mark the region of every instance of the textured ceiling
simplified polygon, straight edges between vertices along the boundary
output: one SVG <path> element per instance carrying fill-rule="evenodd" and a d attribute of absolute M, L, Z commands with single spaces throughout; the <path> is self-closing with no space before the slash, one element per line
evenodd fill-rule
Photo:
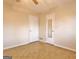
<path fill-rule="evenodd" d="M 68 4 L 76 0 L 36 0 L 38 1 L 38 5 L 35 5 L 32 0 L 20 0 L 20 2 L 16 2 L 16 0 L 4 0 L 4 4 L 8 4 L 13 8 L 17 10 L 21 10 L 19 9 L 26 11 L 28 11 L 38 13 L 43 13 L 49 11 L 49 10 L 63 5 Z"/>

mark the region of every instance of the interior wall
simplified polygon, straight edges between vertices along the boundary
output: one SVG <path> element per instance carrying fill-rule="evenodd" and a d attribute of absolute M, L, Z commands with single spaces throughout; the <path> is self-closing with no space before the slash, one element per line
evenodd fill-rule
<path fill-rule="evenodd" d="M 40 20 L 39 18 L 39 33 L 40 39 L 41 41 L 45 41 L 46 37 L 46 23 L 45 14 L 43 14 L 39 15 Z"/>
<path fill-rule="evenodd" d="M 4 45 L 3 45 L 5 50 L 5 48 L 8 48 L 15 47 L 16 46 L 25 44 L 29 43 L 29 35 L 28 30 L 29 32 L 29 28 L 28 24 L 29 26 L 29 21 L 28 16 L 31 15 L 35 15 L 37 17 L 35 14 L 29 14 L 21 11 L 17 11 L 11 8 L 11 6 L 5 5 L 4 5 L 3 9 L 4 7 L 4 16 L 3 14 L 4 18 L 3 23 L 4 21 L 3 28 L 4 28 L 3 32 L 4 30 L 3 34 L 4 32 L 3 37 L 4 38 L 3 41 Z M 34 41 L 35 41 L 35 40 L 34 39 Z M 32 42 L 32 41 L 31 40 L 31 42 Z"/>
<path fill-rule="evenodd" d="M 46 27 L 45 25 L 46 25 L 46 20 L 45 19 L 46 18 L 46 15 L 50 14 L 54 12 L 55 13 L 55 30 L 54 29 L 55 37 L 54 37 L 54 43 L 56 45 L 64 48 L 66 48 L 71 50 L 76 50 L 76 37 L 75 36 L 76 34 L 75 34 L 75 22 L 76 22 L 76 18 L 75 18 L 76 14 L 75 13 L 76 13 L 76 10 L 75 9 L 76 9 L 75 2 L 72 2 L 72 3 L 65 5 L 57 7 L 54 9 L 48 12 L 47 14 L 43 15 L 44 17 L 41 16 L 41 22 L 40 23 L 42 23 L 42 25 L 40 25 L 42 27 L 40 31 L 41 33 L 40 34 L 41 36 L 45 37 L 45 35 L 46 33 L 45 33 L 45 27 Z M 44 42 L 45 40 L 43 39 Z M 45 17 L 45 18 L 44 18 Z M 43 29 L 44 28 L 44 29 Z M 42 32 L 41 31 L 42 31 Z"/>
<path fill-rule="evenodd" d="M 75 8 L 76 10 L 75 2 L 73 3 L 71 3 L 63 6 L 56 9 L 55 14 L 56 12 L 56 16 L 55 19 L 56 17 L 55 24 L 56 22 L 55 27 L 55 42 L 54 43 L 59 46 L 69 49 L 74 50 L 76 50 L 76 36 L 75 38 L 76 32 L 75 33 L 76 29 L 75 31 L 76 27 L 75 25 L 76 21 L 76 13 L 75 15 L 76 11 Z"/>

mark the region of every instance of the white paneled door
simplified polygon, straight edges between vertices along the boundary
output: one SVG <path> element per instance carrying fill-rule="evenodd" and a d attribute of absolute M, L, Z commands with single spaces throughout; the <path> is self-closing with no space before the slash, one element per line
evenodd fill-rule
<path fill-rule="evenodd" d="M 54 35 L 55 31 L 55 14 L 48 14 L 46 17 L 46 42 L 49 43 L 53 44 L 54 43 L 54 39 L 55 33 Z"/>
<path fill-rule="evenodd" d="M 29 18 L 29 41 L 32 42 L 40 40 L 39 39 L 39 20 L 37 16 L 34 16 L 30 15 Z"/>

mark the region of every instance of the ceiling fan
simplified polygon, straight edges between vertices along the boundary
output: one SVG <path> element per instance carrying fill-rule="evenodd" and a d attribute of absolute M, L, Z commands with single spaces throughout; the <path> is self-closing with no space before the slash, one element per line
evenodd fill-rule
<path fill-rule="evenodd" d="M 32 0 L 34 3 L 35 4 L 37 5 L 38 3 L 38 1 L 36 0 Z"/>
<path fill-rule="evenodd" d="M 38 1 L 36 0 L 32 0 L 35 5 L 39 4 L 38 3 Z M 20 2 L 20 0 L 16 0 L 16 2 Z"/>

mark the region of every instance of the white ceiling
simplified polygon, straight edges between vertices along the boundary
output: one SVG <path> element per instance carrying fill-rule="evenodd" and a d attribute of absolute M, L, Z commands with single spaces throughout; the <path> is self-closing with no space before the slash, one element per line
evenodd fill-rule
<path fill-rule="evenodd" d="M 57 7 L 60 6 L 71 3 L 72 2 L 76 0 L 36 0 L 38 1 L 38 5 L 35 5 L 32 0 L 20 0 L 20 2 L 16 2 L 16 0 L 4 0 L 5 3 L 3 4 L 9 4 L 12 8 L 20 10 L 21 8 L 21 10 L 25 10 L 26 11 L 27 10 L 31 12 L 39 13 L 43 13 L 49 11 L 49 10 Z"/>

